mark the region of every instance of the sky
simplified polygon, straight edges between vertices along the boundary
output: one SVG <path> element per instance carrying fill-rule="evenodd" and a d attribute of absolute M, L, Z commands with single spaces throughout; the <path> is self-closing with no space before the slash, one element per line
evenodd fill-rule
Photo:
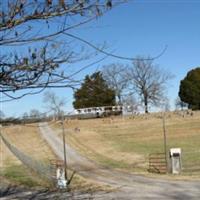
<path fill-rule="evenodd" d="M 167 95 L 170 100 L 171 108 L 174 109 L 174 102 L 178 94 L 180 81 L 185 77 L 188 71 L 199 66 L 200 66 L 200 0 L 130 0 L 129 2 L 114 8 L 103 16 L 75 32 L 79 36 L 95 44 L 107 43 L 109 50 L 114 51 L 114 54 L 127 57 L 146 56 L 157 56 L 167 45 L 167 48 L 164 54 L 154 61 L 154 63 L 159 65 L 159 67 L 172 73 L 175 77 L 171 80 L 167 89 Z M 46 112 L 46 107 L 43 101 L 43 93 L 31 96 L 27 96 L 18 100 L 5 103 L 1 103 L 1 110 L 8 116 L 12 116 L 16 117 L 21 116 L 24 112 L 28 112 L 32 109 L 37 109 L 42 112 Z M 52 89 L 58 96 L 66 100 L 65 111 L 72 111 L 73 93 L 72 89 L 65 88 L 61 89 Z M 90 74 L 104 65 L 115 63 L 131 64 L 131 62 L 110 57 L 97 64 L 78 75 L 83 78 L 86 74 Z"/>

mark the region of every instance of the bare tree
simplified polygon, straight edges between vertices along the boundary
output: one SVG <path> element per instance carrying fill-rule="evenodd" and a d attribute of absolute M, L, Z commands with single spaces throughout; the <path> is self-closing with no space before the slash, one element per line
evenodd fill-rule
<path fill-rule="evenodd" d="M 24 95 L 37 93 L 48 87 L 74 87 L 80 83 L 73 79 L 76 74 L 87 67 L 87 66 L 70 73 L 69 66 L 75 63 L 89 58 L 95 54 L 94 50 L 105 54 L 103 45 L 97 47 L 88 41 L 73 33 L 72 30 L 77 30 L 77 28 L 94 20 L 109 10 L 114 6 L 125 1 L 123 0 L 61 0 L 57 1 L 51 0 L 6 0 L 0 2 L 0 46 L 1 50 L 0 57 L 0 92 L 5 95 L 3 101 L 23 97 Z M 25 93 L 17 97 L 15 91 L 23 90 Z M 93 48 L 92 52 L 85 49 L 89 46 Z M 37 89 L 41 89 L 34 92 L 26 89 Z M 62 63 L 66 63 L 64 67 L 60 67 Z"/>
<path fill-rule="evenodd" d="M 160 105 L 162 109 L 163 112 L 169 112 L 170 110 L 170 100 L 165 96 L 166 97 L 162 99 L 160 103 Z"/>
<path fill-rule="evenodd" d="M 122 64 L 116 63 L 117 64 L 112 64 L 104 66 L 102 72 L 103 70 L 103 76 L 107 83 L 110 87 L 111 88 L 115 91 L 117 99 L 118 99 L 118 103 L 119 105 L 122 104 L 122 97 L 123 91 L 127 88 L 128 84 L 127 79 L 126 73 L 125 75 L 127 68 L 128 67 Z"/>
<path fill-rule="evenodd" d="M 177 97 L 175 101 L 175 105 L 176 109 L 181 109 L 183 112 L 184 108 L 188 108 L 188 104 L 182 101 L 181 101 L 180 97 Z"/>
<path fill-rule="evenodd" d="M 0 120 L 5 118 L 5 115 L 3 111 L 1 109 L 0 111 Z"/>
<path fill-rule="evenodd" d="M 138 112 L 138 109 L 139 105 L 135 98 L 132 94 L 130 94 L 125 96 L 124 96 L 122 101 L 123 105 L 124 112 L 127 113 L 131 113 L 133 115 Z"/>
<path fill-rule="evenodd" d="M 31 109 L 30 112 L 29 116 L 32 118 L 40 118 L 40 111 L 36 109 Z"/>
<path fill-rule="evenodd" d="M 51 91 L 48 91 L 44 93 L 43 101 L 46 107 L 52 111 L 54 112 L 54 117 L 56 118 L 60 118 L 63 114 L 63 107 L 65 104 L 65 100 L 58 97 L 55 93 Z"/>
<path fill-rule="evenodd" d="M 142 104 L 144 105 L 145 113 L 149 113 L 149 106 L 151 105 L 158 106 L 161 101 L 165 95 L 166 87 L 165 87 L 168 81 L 172 78 L 171 74 L 163 70 L 153 63 L 153 60 L 146 60 L 142 57 L 137 57 L 139 58 L 133 61 L 133 65 L 129 70 L 127 74 L 127 76 L 129 80 L 133 90 L 138 96 L 140 99 Z"/>
<path fill-rule="evenodd" d="M 23 119 L 27 119 L 29 116 L 27 112 L 24 112 L 22 116 Z"/>

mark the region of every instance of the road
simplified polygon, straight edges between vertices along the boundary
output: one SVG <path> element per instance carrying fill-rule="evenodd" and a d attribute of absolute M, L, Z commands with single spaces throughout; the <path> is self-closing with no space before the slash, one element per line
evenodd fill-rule
<path fill-rule="evenodd" d="M 199 200 L 200 198 L 200 181 L 176 181 L 157 179 L 141 176 L 110 169 L 101 167 L 94 162 L 86 158 L 80 154 L 72 148 L 66 143 L 67 160 L 67 164 L 79 174 L 86 178 L 97 182 L 103 184 L 109 185 L 116 189 L 114 191 L 107 194 L 106 199 L 120 199 L 134 200 L 132 199 L 141 200 L 145 199 L 174 200 L 188 200 L 192 199 Z M 62 141 L 53 131 L 48 125 L 47 123 L 39 123 L 40 132 L 43 137 L 51 147 L 57 156 L 61 159 L 63 159 L 63 145 Z"/>

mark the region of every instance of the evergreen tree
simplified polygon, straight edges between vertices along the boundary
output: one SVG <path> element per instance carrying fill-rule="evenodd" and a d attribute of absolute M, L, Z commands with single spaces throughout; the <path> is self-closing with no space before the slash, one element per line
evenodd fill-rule
<path fill-rule="evenodd" d="M 79 109 L 77 108 L 95 107 L 102 106 L 106 106 L 115 105 L 115 91 L 109 88 L 106 82 L 103 78 L 101 72 L 96 72 L 90 76 L 88 75 L 86 76 L 84 81 L 81 86 L 81 88 L 77 90 L 74 94 L 74 98 L 75 100 L 73 103 L 74 108 Z"/>
<path fill-rule="evenodd" d="M 186 77 L 180 82 L 179 96 L 182 102 L 188 103 L 188 108 L 190 108 L 194 110 L 200 110 L 200 67 L 197 68 L 192 70 L 188 72 Z"/>

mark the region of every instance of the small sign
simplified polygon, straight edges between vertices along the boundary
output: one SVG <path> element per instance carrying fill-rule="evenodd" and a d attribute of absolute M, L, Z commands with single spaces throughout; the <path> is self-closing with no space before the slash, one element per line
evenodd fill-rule
<path fill-rule="evenodd" d="M 55 172 L 56 178 L 55 176 L 56 180 L 56 183 L 58 188 L 63 189 L 67 187 L 67 181 L 65 177 L 64 163 L 63 160 L 51 160 L 51 163 L 54 167 L 55 165 Z"/>
<path fill-rule="evenodd" d="M 64 168 L 60 167 L 58 167 L 56 171 L 57 184 L 58 188 L 63 189 L 67 187 L 67 182 L 65 178 L 65 175 Z"/>

